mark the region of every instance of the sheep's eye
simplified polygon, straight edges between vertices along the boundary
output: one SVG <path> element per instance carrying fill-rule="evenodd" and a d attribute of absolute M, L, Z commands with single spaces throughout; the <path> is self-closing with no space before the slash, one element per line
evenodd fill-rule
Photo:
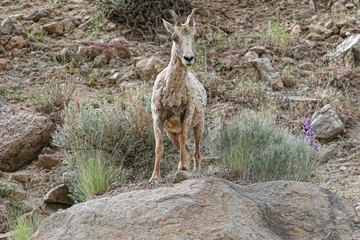
<path fill-rule="evenodd" d="M 194 38 L 195 41 L 201 36 L 197 33 L 195 33 Z"/>
<path fill-rule="evenodd" d="M 175 32 L 172 36 L 173 40 L 178 43 L 179 41 L 179 37 Z"/>

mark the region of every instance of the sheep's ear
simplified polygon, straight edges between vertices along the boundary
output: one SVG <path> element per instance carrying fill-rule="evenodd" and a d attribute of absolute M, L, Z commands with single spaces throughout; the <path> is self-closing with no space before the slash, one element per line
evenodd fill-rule
<path fill-rule="evenodd" d="M 163 19 L 162 18 L 165 27 L 167 31 L 171 34 L 173 34 L 175 30 L 175 27 L 170 23 Z"/>

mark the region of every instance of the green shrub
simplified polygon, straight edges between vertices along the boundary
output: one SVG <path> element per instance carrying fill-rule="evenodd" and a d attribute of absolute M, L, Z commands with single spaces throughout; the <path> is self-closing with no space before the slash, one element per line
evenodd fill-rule
<path fill-rule="evenodd" d="M 315 168 L 315 152 L 304 139 L 298 138 L 291 135 L 287 129 L 278 127 L 272 119 L 264 114 L 246 112 L 241 115 L 241 119 L 238 124 L 225 130 L 221 136 L 221 140 L 219 144 L 219 148 L 224 160 L 230 169 L 240 174 L 243 179 L 249 181 L 291 180 L 304 181 L 308 179 Z"/>

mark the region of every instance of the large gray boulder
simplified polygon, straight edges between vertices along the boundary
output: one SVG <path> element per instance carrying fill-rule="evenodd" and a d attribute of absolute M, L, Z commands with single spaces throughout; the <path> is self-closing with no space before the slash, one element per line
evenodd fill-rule
<path fill-rule="evenodd" d="M 75 205 L 68 209 L 57 212 L 44 220 L 38 230 L 30 239 L 37 240 L 60 239 L 64 240 L 103 239 L 121 240 L 130 239 L 207 239 L 311 239 L 350 239 L 354 229 L 354 212 L 338 197 L 333 193 L 309 183 L 282 181 L 259 183 L 246 186 L 238 185 L 225 180 L 211 177 L 187 180 L 170 187 L 165 187 L 149 190 L 140 190 L 124 193 L 111 197 L 101 198 Z"/>
<path fill-rule="evenodd" d="M 0 170 L 5 171 L 15 171 L 27 164 L 36 159 L 42 148 L 50 144 L 51 134 L 54 129 L 54 125 L 52 121 L 46 117 L 38 115 L 25 111 L 11 108 L 7 106 L 4 106 L 0 108 Z"/>

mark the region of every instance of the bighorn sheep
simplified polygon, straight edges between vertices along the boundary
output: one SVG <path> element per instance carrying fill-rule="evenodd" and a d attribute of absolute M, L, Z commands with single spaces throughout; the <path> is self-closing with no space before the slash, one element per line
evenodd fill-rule
<path fill-rule="evenodd" d="M 151 108 L 153 120 L 153 125 L 156 144 L 154 170 L 150 181 L 156 179 L 160 179 L 160 162 L 162 154 L 164 150 L 163 141 L 163 135 L 164 129 L 171 141 L 178 149 L 180 153 L 179 170 L 188 170 L 190 165 L 191 160 L 195 157 L 194 162 L 194 170 L 199 172 L 201 162 L 200 147 L 204 126 L 204 114 L 207 98 L 205 89 L 192 73 L 187 70 L 187 67 L 195 63 L 195 42 L 196 34 L 194 16 L 196 9 L 193 9 L 186 22 L 181 24 L 178 16 L 174 11 L 169 10 L 175 22 L 175 26 L 168 22 L 163 20 L 166 29 L 172 36 L 173 42 L 170 61 L 167 67 L 163 71 L 159 73 L 154 83 L 151 102 Z M 186 143 L 188 134 L 190 129 L 194 129 L 194 138 L 195 144 L 194 157 Z"/>

